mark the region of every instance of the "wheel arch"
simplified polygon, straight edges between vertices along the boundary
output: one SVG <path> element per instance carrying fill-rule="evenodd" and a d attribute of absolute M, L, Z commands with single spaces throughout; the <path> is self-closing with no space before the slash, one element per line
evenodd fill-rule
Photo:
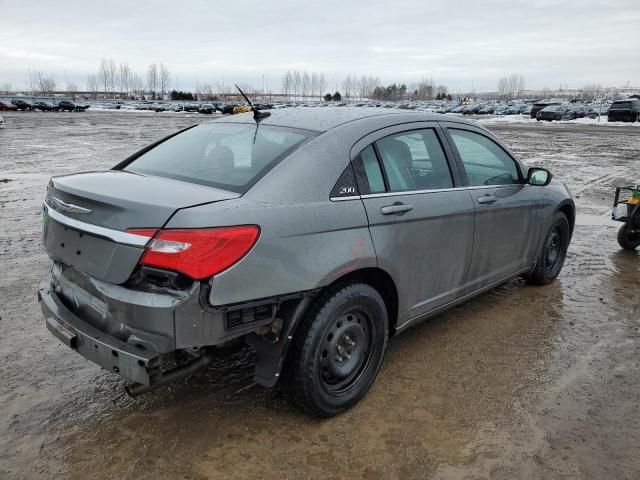
<path fill-rule="evenodd" d="M 571 203 L 567 201 L 559 205 L 556 211 L 561 212 L 566 216 L 569 223 L 570 236 L 572 236 L 575 224 L 575 206 Z"/>
<path fill-rule="evenodd" d="M 347 273 L 336 279 L 331 283 L 323 288 L 323 290 L 336 288 L 349 283 L 362 283 L 367 284 L 374 288 L 383 298 L 387 310 L 388 318 L 388 332 L 390 337 L 395 334 L 398 314 L 398 293 L 395 283 L 390 275 L 384 270 L 378 267 L 365 267 Z"/>

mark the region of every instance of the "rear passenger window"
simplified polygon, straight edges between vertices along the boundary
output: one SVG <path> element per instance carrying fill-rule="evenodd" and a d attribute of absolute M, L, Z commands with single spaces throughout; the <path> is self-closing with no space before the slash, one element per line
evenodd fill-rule
<path fill-rule="evenodd" d="M 372 145 L 370 145 L 363 150 L 360 155 L 367 179 L 370 193 L 378 193 L 385 192 L 385 186 L 382 173 L 376 154 Z"/>
<path fill-rule="evenodd" d="M 453 187 L 453 182 L 450 170 L 444 152 L 436 134 L 433 129 L 425 129 L 391 135 L 376 142 L 387 178 L 390 191 L 403 191 L 448 188 Z"/>
<path fill-rule="evenodd" d="M 473 186 L 494 185 L 515 184 L 520 182 L 518 171 L 515 161 L 497 144 L 485 136 L 467 130 L 449 129 L 450 134 L 458 151 L 470 185 Z"/>

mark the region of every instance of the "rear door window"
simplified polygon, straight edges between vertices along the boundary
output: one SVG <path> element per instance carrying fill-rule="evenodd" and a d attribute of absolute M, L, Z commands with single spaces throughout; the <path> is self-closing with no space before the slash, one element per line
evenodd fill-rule
<path fill-rule="evenodd" d="M 368 145 L 360 154 L 361 161 L 364 168 L 366 178 L 369 188 L 369 193 L 380 193 L 385 192 L 385 185 L 383 175 L 374 149 L 372 145 Z"/>
<path fill-rule="evenodd" d="M 376 145 L 380 155 L 387 178 L 390 191 L 428 190 L 430 189 L 453 188 L 453 180 L 444 151 L 436 134 L 433 129 L 423 129 L 391 135 L 377 141 Z"/>
<path fill-rule="evenodd" d="M 290 154 L 303 143 L 317 134 L 306 130 L 251 124 L 227 123 L 218 122 L 200 125 L 179 134 L 163 142 L 140 156 L 124 167 L 125 171 L 147 175 L 161 176 L 215 187 L 240 193 L 244 193 L 260 178 L 281 160 Z"/>

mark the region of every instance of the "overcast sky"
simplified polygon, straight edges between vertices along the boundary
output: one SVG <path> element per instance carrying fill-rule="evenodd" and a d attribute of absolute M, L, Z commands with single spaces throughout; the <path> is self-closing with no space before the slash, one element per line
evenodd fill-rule
<path fill-rule="evenodd" d="M 172 76 L 171 88 L 193 89 L 197 83 L 242 82 L 261 88 L 263 75 L 271 90 L 280 91 L 282 72 L 292 68 L 324 73 L 332 91 L 347 74 L 379 76 L 383 83 L 416 81 L 425 76 L 456 91 L 495 91 L 498 78 L 511 72 L 524 75 L 527 88 L 557 87 L 561 85 L 577 88 L 594 82 L 609 86 L 640 85 L 640 0 L 447 0 L 369 1 L 327 0 L 320 2 L 182 0 L 178 2 L 119 0 L 88 1 L 0 0 L 0 82 L 22 87 L 27 85 L 29 68 L 51 75 L 63 86 L 66 75 L 84 89 L 88 73 L 96 73 L 101 57 L 111 57 L 117 62 L 126 62 L 144 78 L 148 63 L 162 61 L 168 65 Z"/>

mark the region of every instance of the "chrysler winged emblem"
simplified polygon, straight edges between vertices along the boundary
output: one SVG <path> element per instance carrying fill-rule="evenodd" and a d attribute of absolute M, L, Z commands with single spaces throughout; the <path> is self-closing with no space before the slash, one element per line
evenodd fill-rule
<path fill-rule="evenodd" d="M 88 214 L 92 212 L 92 210 L 85 208 L 69 203 L 63 201 L 56 197 L 52 197 L 52 200 L 57 209 L 70 213 L 84 214 Z"/>

